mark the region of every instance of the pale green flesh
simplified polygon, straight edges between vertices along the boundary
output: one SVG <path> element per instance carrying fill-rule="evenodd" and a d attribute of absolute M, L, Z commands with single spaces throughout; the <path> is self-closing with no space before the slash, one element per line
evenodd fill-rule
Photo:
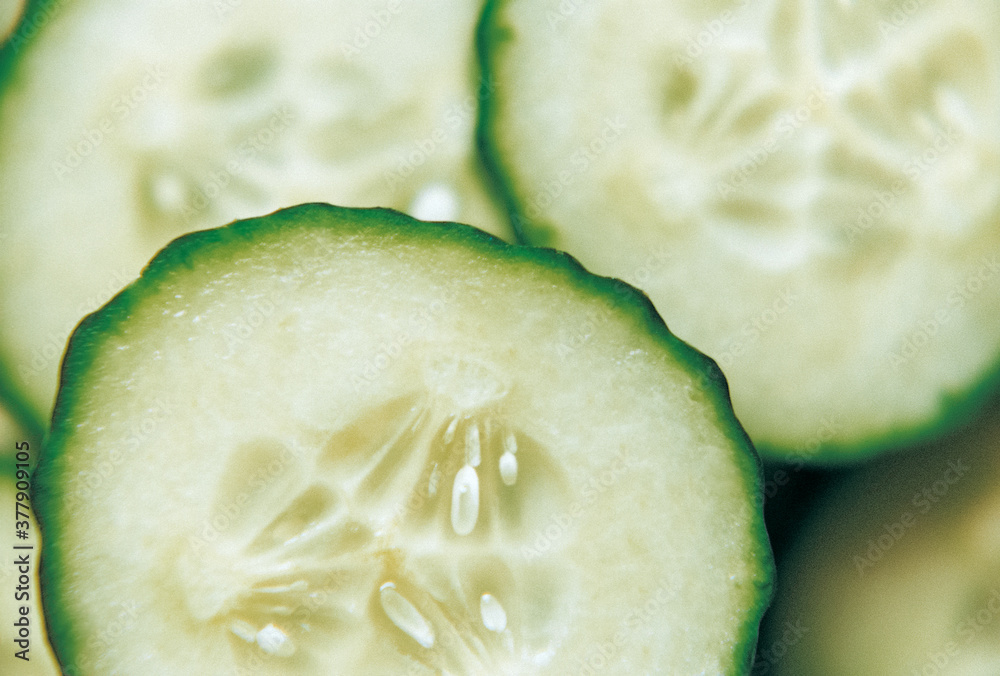
<path fill-rule="evenodd" d="M 570 252 L 596 272 L 620 276 L 646 290 L 674 332 L 717 360 L 729 377 L 735 409 L 756 443 L 777 454 L 809 454 L 819 446 L 843 450 L 842 460 L 931 425 L 943 414 L 946 399 L 979 386 L 1000 355 L 1000 60 L 1000 13 L 994 3 L 951 1 L 912 3 L 914 12 L 902 12 L 900 3 L 792 2 L 640 2 L 534 3 L 498 2 L 484 45 L 496 84 L 485 131 L 525 220 L 551 228 L 549 243 Z"/>
<path fill-rule="evenodd" d="M 85 0 L 54 4 L 32 30 L 15 33 L 17 59 L 0 98 L 0 309 L 0 361 L 42 419 L 50 414 L 64 342 L 77 322 L 137 275 L 155 251 L 180 234 L 302 202 L 321 201 L 347 205 L 393 207 L 429 220 L 461 220 L 502 235 L 507 227 L 481 182 L 472 140 L 478 88 L 472 43 L 479 2 L 455 0 L 428 11 L 412 1 L 246 3 L 222 1 L 140 4 L 118 0 Z"/>
<path fill-rule="evenodd" d="M 292 227 L 261 232 L 186 258 L 189 267 L 161 269 L 104 314 L 129 318 L 81 341 L 57 409 L 50 465 L 41 470 L 48 544 L 54 551 L 50 611 L 68 630 L 61 658 L 91 673 L 231 673 L 253 667 L 263 674 L 566 674 L 580 671 L 578 660 L 606 661 L 608 673 L 691 674 L 739 673 L 768 595 L 770 556 L 761 524 L 754 466 L 745 438 L 683 356 L 647 330 L 645 320 L 562 261 L 500 255 L 496 244 L 468 246 L 442 230 L 391 236 Z M 111 645 L 92 650 L 85 639 L 121 603 L 135 604 L 137 616 Z M 478 506 L 454 493 L 478 486 Z"/>

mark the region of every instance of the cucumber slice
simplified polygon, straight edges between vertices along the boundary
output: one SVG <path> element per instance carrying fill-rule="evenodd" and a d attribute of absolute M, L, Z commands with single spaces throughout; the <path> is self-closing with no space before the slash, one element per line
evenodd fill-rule
<path fill-rule="evenodd" d="M 4 407 L 0 406 L 0 445 L 0 457 L 7 455 L 13 455 L 14 444 L 20 440 L 22 432 L 12 416 Z"/>
<path fill-rule="evenodd" d="M 494 90 L 481 125 L 491 161 L 520 213 L 523 238 L 566 249 L 596 273 L 617 275 L 647 291 L 676 334 L 716 359 L 730 378 L 735 409 L 763 455 L 830 461 L 851 460 L 941 429 L 982 398 L 979 386 L 994 379 L 1000 352 L 1000 5 L 966 0 L 909 3 L 809 1 L 732 2 L 728 0 L 622 3 L 610 1 L 543 3 L 508 0 L 493 3 L 483 22 L 481 46 Z"/>
<path fill-rule="evenodd" d="M 39 446 L 45 430 L 37 421 L 33 409 L 17 396 L 16 387 L 5 376 L 4 372 L 0 368 L 0 441 L 5 444 L 0 450 L 0 457 L 11 454 L 14 442 L 26 439 Z"/>
<path fill-rule="evenodd" d="M 306 201 L 399 208 L 426 219 L 460 219 L 499 234 L 507 226 L 481 181 L 473 133 L 478 84 L 472 37 L 480 3 L 463 0 L 437 4 L 433 13 L 403 0 L 262 3 L 227 0 L 137 4 L 126 0 L 83 0 L 40 4 L 3 53 L 0 77 L 6 80 L 0 106 L 0 288 L 0 360 L 42 421 L 50 417 L 60 356 L 75 324 L 138 274 L 143 264 L 161 247 L 180 234 Z"/>
<path fill-rule="evenodd" d="M 892 456 L 836 479 L 779 565 L 780 590 L 763 628 L 756 669 L 777 676 L 852 676 L 856 674 L 977 676 L 1000 673 L 1000 588 L 997 584 L 998 528 L 1000 521 L 1000 401 L 992 401 L 976 424 L 937 443 Z"/>
<path fill-rule="evenodd" d="M 13 33 L 24 10 L 25 0 L 4 0 L 0 5 L 0 46 Z"/>
<path fill-rule="evenodd" d="M 422 223 L 396 212 L 307 205 L 181 238 L 155 257 L 139 280 L 80 324 L 69 344 L 49 442 L 36 474 L 36 500 L 46 542 L 43 575 L 47 613 L 60 662 L 82 674 L 188 673 L 323 674 L 564 674 L 602 667 L 607 673 L 736 674 L 749 669 L 758 623 L 770 593 L 771 555 L 762 523 L 758 464 L 708 360 L 671 336 L 642 294 L 616 281 L 590 275 L 563 253 L 510 246 L 467 226 Z M 134 604 L 135 618 L 111 644 L 95 650 L 87 639 L 121 603 Z"/>
<path fill-rule="evenodd" d="M 33 430 L 22 425 L 16 413 L 0 403 L 0 476 L 2 476 L 2 463 L 6 462 L 5 458 L 13 457 L 15 450 L 15 445 L 20 442 L 27 442 L 31 444 L 32 448 L 41 449 L 42 434 L 40 430 Z"/>

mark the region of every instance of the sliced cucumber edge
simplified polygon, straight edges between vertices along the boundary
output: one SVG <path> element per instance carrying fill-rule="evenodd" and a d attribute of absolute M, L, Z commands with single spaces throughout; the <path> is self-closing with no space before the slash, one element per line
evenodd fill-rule
<path fill-rule="evenodd" d="M 500 11 L 503 0 L 486 0 L 475 31 L 475 50 L 482 75 L 475 135 L 480 157 L 491 184 L 495 189 L 510 220 L 510 224 L 518 244 L 550 248 L 556 244 L 556 229 L 544 223 L 530 219 L 521 208 L 511 171 L 506 168 L 496 141 L 496 111 L 498 96 L 493 56 L 503 43 L 509 40 L 511 29 L 500 25 L 496 18 Z"/>
<path fill-rule="evenodd" d="M 942 397 L 937 415 L 919 424 L 891 429 L 853 443 L 841 444 L 823 443 L 815 450 L 753 442 L 757 452 L 762 459 L 779 464 L 805 463 L 817 469 L 852 466 L 885 454 L 902 451 L 911 446 L 935 440 L 965 425 L 984 407 L 992 395 L 1000 394 L 1000 354 L 992 366 L 984 371 L 984 376 L 967 391 L 947 393 Z M 497 54 L 511 38 L 513 29 L 503 23 L 500 14 L 507 0 L 487 0 L 476 33 L 476 45 L 484 81 L 489 83 L 488 91 L 484 91 L 477 126 L 477 143 L 490 175 L 500 191 L 519 243 L 531 246 L 551 246 L 557 243 L 556 229 L 543 221 L 533 220 L 525 214 L 518 196 L 526 192 L 519 189 L 500 148 L 496 108 L 503 97 L 495 66 Z"/>
<path fill-rule="evenodd" d="M 987 373 L 969 389 L 956 392 L 946 392 L 940 399 L 936 415 L 923 423 L 897 427 L 855 443 L 833 444 L 826 442 L 811 450 L 806 447 L 787 448 L 756 442 L 755 447 L 761 459 L 777 468 L 797 467 L 801 464 L 818 471 L 849 469 L 875 459 L 906 452 L 914 448 L 938 441 L 972 424 L 1000 393 L 1000 357 L 983 373 Z"/>
<path fill-rule="evenodd" d="M 33 438 L 42 438 L 45 429 L 44 418 L 40 413 L 27 403 L 28 399 L 23 394 L 15 382 L 12 374 L 0 366 L 0 404 L 10 415 L 16 424 L 20 426 L 25 434 Z M 0 364 L 11 362 L 0 358 Z"/>
<path fill-rule="evenodd" d="M 0 41 L 0 88 L 6 87 L 11 73 L 22 50 L 37 38 L 38 34 L 44 30 L 44 25 L 49 20 L 44 18 L 44 12 L 51 7 L 53 11 L 58 11 L 60 5 L 68 0 L 27 0 L 23 12 L 14 28 L 5 40 Z M 32 33 L 32 24 L 37 24 Z"/>
<path fill-rule="evenodd" d="M 50 8 L 56 11 L 65 0 L 28 0 L 23 12 L 16 25 L 7 38 L 0 43 L 0 93 L 12 85 L 12 77 L 21 53 L 44 29 L 44 12 Z M 0 402 L 24 429 L 25 433 L 35 438 L 41 438 L 46 428 L 46 422 L 49 412 L 37 410 L 16 383 L 13 373 L 9 369 L 14 362 L 5 355 L 0 348 Z M 3 224 L 0 222 L 0 241 L 2 241 L 2 232 Z M 29 27 L 37 23 L 37 27 L 32 32 Z"/>
<path fill-rule="evenodd" d="M 560 272 L 575 285 L 608 300 L 650 332 L 692 373 L 698 376 L 719 423 L 729 427 L 726 434 L 740 451 L 734 458 L 746 483 L 754 511 L 757 549 L 750 554 L 758 571 L 755 596 L 761 600 L 754 608 L 747 608 L 741 642 L 733 648 L 733 673 L 747 673 L 753 660 L 762 616 L 773 600 L 775 573 L 773 554 L 763 518 L 763 465 L 754 445 L 733 412 L 726 379 L 716 362 L 672 334 L 645 293 L 621 280 L 589 273 L 572 255 L 554 249 L 511 244 L 472 226 L 449 222 L 422 222 L 396 210 L 380 208 L 356 209 L 320 203 L 308 203 L 279 210 L 264 216 L 235 221 L 222 227 L 185 234 L 171 241 L 152 258 L 138 278 L 99 308 L 82 319 L 70 337 L 63 359 L 51 426 L 43 444 L 32 486 L 32 496 L 43 541 L 60 541 L 58 481 L 65 471 L 60 467 L 64 440 L 73 431 L 69 419 L 80 388 L 76 375 L 88 372 L 105 335 L 128 317 L 137 302 L 162 280 L 163 275 L 181 265 L 193 268 L 195 256 L 201 257 L 239 240 L 249 240 L 262 232 L 286 228 L 289 221 L 300 227 L 375 227 L 396 234 L 462 243 L 492 255 L 533 261 Z M 57 657 L 69 676 L 75 675 L 74 662 L 85 639 L 60 610 L 61 585 L 71 578 L 58 548 L 42 552 L 40 570 L 44 615 Z"/>

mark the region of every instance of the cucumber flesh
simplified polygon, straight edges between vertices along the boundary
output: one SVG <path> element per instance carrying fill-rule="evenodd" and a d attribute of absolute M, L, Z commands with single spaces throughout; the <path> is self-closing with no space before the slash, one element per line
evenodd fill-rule
<path fill-rule="evenodd" d="M 759 620 L 770 594 L 771 559 L 760 509 L 757 460 L 707 359 L 670 335 L 641 294 L 617 282 L 590 275 L 563 254 L 508 245 L 466 226 L 420 223 L 396 212 L 309 205 L 179 239 L 158 255 L 139 280 L 82 323 L 70 341 L 49 444 L 35 477 L 44 536 L 46 608 L 61 663 L 82 673 L 437 674 L 567 674 L 604 662 L 607 673 L 738 674 L 748 669 Z M 135 617 L 109 645 L 94 650 L 87 639 L 124 602 L 135 604 Z"/>
<path fill-rule="evenodd" d="M 9 38 L 14 31 L 24 11 L 25 0 L 5 0 L 0 5 L 0 46 Z"/>
<path fill-rule="evenodd" d="M 913 3 L 867 2 L 643 2 L 624 5 L 606 0 L 558 5 L 510 0 L 493 3 L 482 30 L 482 50 L 495 89 L 481 125 L 490 156 L 520 212 L 524 238 L 565 249 L 598 273 L 620 276 L 647 291 L 675 333 L 716 359 L 730 378 L 735 409 L 763 454 L 835 461 L 857 458 L 935 429 L 974 398 L 1000 362 L 1000 77 L 1000 9 L 996 4 L 959 0 Z"/>
<path fill-rule="evenodd" d="M 507 224 L 481 182 L 473 140 L 478 81 L 472 43 L 479 2 L 454 1 L 427 11 L 408 1 L 246 3 L 223 1 L 136 4 L 122 0 L 83 0 L 41 7 L 36 30 L 17 32 L 3 56 L 11 60 L 0 102 L 0 296 L 0 359 L 41 419 L 48 419 L 57 382 L 58 359 L 75 324 L 130 280 L 159 248 L 180 234 L 307 201 L 397 208 L 430 220 L 459 219 L 500 235 Z"/>
<path fill-rule="evenodd" d="M 0 406 L 0 445 L 0 457 L 14 454 L 14 444 L 22 438 L 22 433 L 21 429 L 16 423 L 14 418 L 7 410 Z"/>

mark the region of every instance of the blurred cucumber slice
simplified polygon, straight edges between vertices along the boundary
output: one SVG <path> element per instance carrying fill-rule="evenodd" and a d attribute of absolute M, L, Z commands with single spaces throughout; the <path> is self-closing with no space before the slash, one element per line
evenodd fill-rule
<path fill-rule="evenodd" d="M 502 0 L 492 3 L 481 28 L 481 50 L 495 89 L 480 124 L 491 162 L 519 211 L 523 238 L 564 248 L 596 272 L 620 276 L 647 291 L 675 333 L 716 359 L 730 378 L 735 409 L 761 451 L 778 459 L 821 446 L 807 458 L 828 461 L 850 460 L 940 429 L 980 397 L 1000 358 L 1000 31 L 999 5 L 963 0 L 918 2 L 720 1 L 543 3 Z"/>
<path fill-rule="evenodd" d="M 60 661 L 81 673 L 434 674 L 566 674 L 594 668 L 610 673 L 745 674 L 770 592 L 771 558 L 760 510 L 759 470 L 752 448 L 732 413 L 722 384 L 704 376 L 715 364 L 671 335 L 642 294 L 622 283 L 590 275 L 566 255 L 509 245 L 465 225 L 420 223 L 396 212 L 307 205 L 178 239 L 155 257 L 139 280 L 81 323 L 70 342 L 50 440 L 36 474 L 36 498 L 46 543 L 43 574 L 47 613 Z M 111 644 L 94 650 L 87 638 L 126 602 L 136 615 Z M 568 347 L 563 334 L 574 327 L 590 327 L 586 340 Z"/>
<path fill-rule="evenodd" d="M 1000 586 L 996 577 L 1000 559 L 1000 402 L 992 402 L 977 423 L 939 442 L 885 458 L 841 478 L 831 485 L 779 566 L 779 593 L 765 623 L 755 670 L 777 676 L 848 676 L 853 674 L 971 676 L 1000 673 Z"/>
<path fill-rule="evenodd" d="M 4 407 L 0 404 L 0 462 L 7 456 L 13 456 L 15 451 L 15 443 L 28 439 L 23 429 L 17 422 L 15 417 Z M 35 441 L 40 443 L 40 437 L 36 437 Z"/>
<path fill-rule="evenodd" d="M 25 0 L 3 0 L 0 4 L 0 45 L 11 36 L 23 14 L 25 6 Z"/>
<path fill-rule="evenodd" d="M 58 360 L 73 326 L 139 273 L 141 265 L 169 240 L 182 233 L 308 201 L 328 201 L 346 205 L 395 207 L 428 219 L 460 219 L 501 235 L 506 223 L 482 185 L 473 145 L 478 86 L 472 36 L 480 5 L 473 1 L 440 2 L 431 10 L 403 0 L 259 3 L 224 0 L 138 4 L 121 0 L 82 0 L 36 4 L 27 31 L 17 31 L 2 55 L 0 106 L 0 236 L 0 359 L 41 419 L 48 417 L 56 387 Z"/>

